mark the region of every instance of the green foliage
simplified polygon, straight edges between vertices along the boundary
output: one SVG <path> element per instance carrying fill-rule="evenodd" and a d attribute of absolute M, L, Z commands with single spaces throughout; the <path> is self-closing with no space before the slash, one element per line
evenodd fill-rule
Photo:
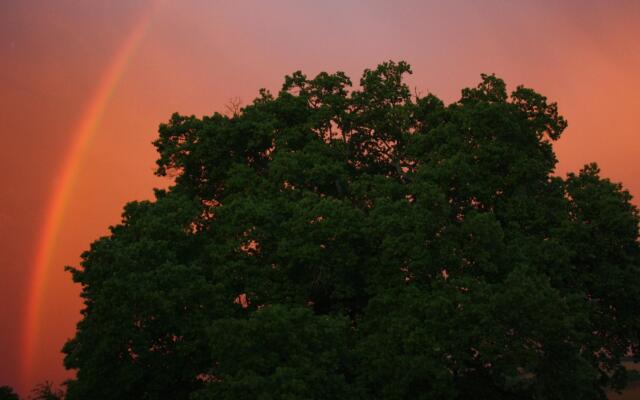
<path fill-rule="evenodd" d="M 483 75 L 479 86 L 462 90 L 461 100 L 447 106 L 434 95 L 413 97 L 402 76 L 412 71 L 407 63 L 388 62 L 364 73 L 357 89 L 344 73 L 322 73 L 311 80 L 299 71 L 287 77 L 281 91 L 274 95 L 263 89 L 255 102 L 230 116 L 218 114 L 201 118 L 175 114 L 159 130 L 157 175 L 174 177 L 176 184 L 166 191 L 157 191 L 155 202 L 132 202 L 125 207 L 122 223 L 84 252 L 81 269 L 69 269 L 82 288 L 85 307 L 75 337 L 65 345 L 65 365 L 78 373 L 68 384 L 68 399 L 489 399 L 604 399 L 604 390 L 623 388 L 629 375 L 620 360 L 639 354 L 640 253 L 638 243 L 638 211 L 622 186 L 602 178 L 595 164 L 565 178 L 554 176 L 556 158 L 551 145 L 568 125 L 552 102 L 529 88 L 519 87 L 508 95 L 505 83 L 494 75 Z"/>

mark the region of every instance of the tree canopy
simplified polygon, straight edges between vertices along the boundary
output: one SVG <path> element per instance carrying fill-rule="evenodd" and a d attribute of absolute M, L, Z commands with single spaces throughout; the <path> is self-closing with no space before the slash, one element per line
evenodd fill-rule
<path fill-rule="evenodd" d="M 342 72 L 309 78 L 300 71 L 288 76 L 277 95 L 263 89 L 254 102 L 227 115 L 218 113 L 200 118 L 175 114 L 159 127 L 157 174 L 175 179 L 170 189 L 156 191 L 154 200 L 127 203 L 120 223 L 83 253 L 81 267 L 68 269 L 82 288 L 84 307 L 75 337 L 64 345 L 65 366 L 78 372 L 68 384 L 67 399 L 454 399 L 605 399 L 604 390 L 624 388 L 628 374 L 621 360 L 626 356 L 638 357 L 640 318 L 640 255 L 638 237 L 639 212 L 622 186 L 602 177 L 596 163 L 561 178 L 554 173 L 557 161 L 552 145 L 568 125 L 555 104 L 531 89 L 519 86 L 509 94 L 504 81 L 493 75 L 482 75 L 478 86 L 464 89 L 459 100 L 447 106 L 433 94 L 418 97 L 402 80 L 412 70 L 406 62 L 390 62 L 365 70 L 357 86 Z"/>

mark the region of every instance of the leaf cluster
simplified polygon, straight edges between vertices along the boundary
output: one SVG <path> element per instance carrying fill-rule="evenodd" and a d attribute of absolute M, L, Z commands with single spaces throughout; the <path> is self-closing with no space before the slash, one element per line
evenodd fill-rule
<path fill-rule="evenodd" d="M 75 336 L 64 347 L 66 367 L 77 371 L 77 378 L 68 383 L 68 399 L 478 399 L 603 399 L 605 389 L 622 389 L 628 376 L 622 357 L 638 355 L 640 276 L 637 209 L 622 186 L 602 177 L 595 163 L 564 178 L 553 175 L 557 161 L 552 146 L 568 125 L 553 102 L 525 86 L 507 94 L 505 82 L 493 75 L 483 75 L 477 87 L 464 89 L 459 100 L 447 106 L 434 95 L 413 96 L 402 77 L 412 72 L 409 64 L 387 62 L 364 72 L 357 88 L 342 71 L 309 78 L 300 71 L 288 76 L 277 95 L 263 89 L 253 103 L 227 116 L 218 113 L 200 118 L 175 114 L 159 128 L 157 175 L 173 177 L 175 185 L 157 193 L 154 201 L 128 203 L 121 223 L 84 253 L 81 268 L 71 270 L 74 280 L 82 285 L 85 308 Z"/>

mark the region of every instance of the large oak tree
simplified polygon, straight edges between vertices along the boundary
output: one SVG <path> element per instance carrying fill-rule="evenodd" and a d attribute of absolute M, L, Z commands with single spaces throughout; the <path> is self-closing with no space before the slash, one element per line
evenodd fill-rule
<path fill-rule="evenodd" d="M 168 190 L 156 190 L 155 200 L 127 203 L 121 222 L 83 254 L 81 268 L 71 270 L 74 280 L 82 285 L 85 308 L 75 336 L 64 347 L 66 367 L 77 371 L 77 377 L 68 383 L 68 399 L 572 399 L 602 399 L 606 389 L 624 387 L 628 374 L 621 361 L 627 356 L 638 357 L 640 318 L 640 255 L 638 241 L 638 212 L 627 190 L 603 177 L 595 163 L 563 178 L 555 175 L 556 158 L 552 146 L 568 125 L 552 102 L 529 88 L 518 87 L 508 95 L 504 81 L 485 74 L 477 87 L 464 89 L 459 100 L 447 106 L 434 95 L 414 96 L 402 78 L 412 70 L 405 62 L 388 62 L 365 72 L 356 87 L 344 73 L 321 73 L 311 80 L 299 71 L 287 77 L 277 96 L 263 89 L 253 103 L 231 114 L 200 117 L 175 115 L 159 128 L 157 174 L 176 179 Z"/>

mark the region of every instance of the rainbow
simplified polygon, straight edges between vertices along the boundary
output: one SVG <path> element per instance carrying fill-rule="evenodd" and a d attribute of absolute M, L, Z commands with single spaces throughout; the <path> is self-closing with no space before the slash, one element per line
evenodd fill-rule
<path fill-rule="evenodd" d="M 45 216 L 38 238 L 35 256 L 28 287 L 23 328 L 23 338 L 22 377 L 25 387 L 32 376 L 35 354 L 40 332 L 41 304 L 51 260 L 65 212 L 76 181 L 78 168 L 109 103 L 133 56 L 150 28 L 154 8 L 150 6 L 150 10 L 142 15 L 115 54 L 113 60 L 103 74 L 98 86 L 79 122 L 78 126 L 72 137 L 72 141 L 57 175 L 57 186 L 53 189 L 45 209 Z"/>

